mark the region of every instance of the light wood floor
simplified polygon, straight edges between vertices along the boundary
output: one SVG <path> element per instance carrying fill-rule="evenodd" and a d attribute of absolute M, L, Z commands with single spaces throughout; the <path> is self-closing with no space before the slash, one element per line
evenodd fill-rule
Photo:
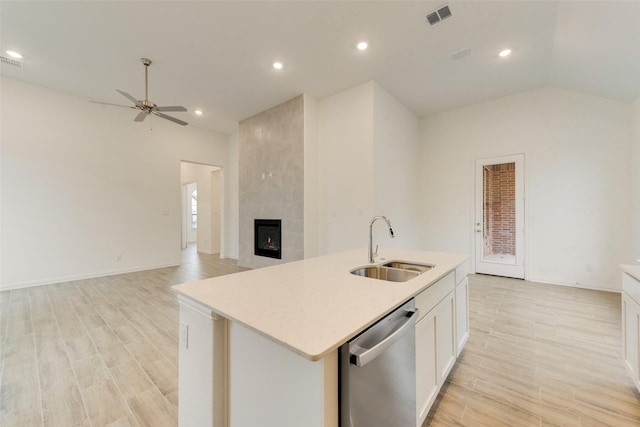
<path fill-rule="evenodd" d="M 231 261 L 189 250 L 184 253 L 182 266 L 5 292 L 0 292 L 0 426 L 177 426 L 178 305 L 170 286 L 187 281 L 242 271 Z M 626 374 L 620 356 L 620 296 L 616 294 L 560 287 L 485 276 L 470 276 L 470 339 L 424 426 L 551 426 L 640 426 L 640 398 Z"/>
<path fill-rule="evenodd" d="M 640 426 L 640 396 L 626 372 L 621 357 L 621 298 L 619 294 L 540 284 L 473 274 L 470 278 L 470 338 L 423 426 Z"/>
<path fill-rule="evenodd" d="M 0 292 L 0 426 L 177 426 L 178 374 L 178 303 L 169 286 L 188 281 L 242 271 L 233 260 L 219 260 L 217 256 L 199 254 L 192 248 L 183 251 L 182 266 L 4 292 Z"/>

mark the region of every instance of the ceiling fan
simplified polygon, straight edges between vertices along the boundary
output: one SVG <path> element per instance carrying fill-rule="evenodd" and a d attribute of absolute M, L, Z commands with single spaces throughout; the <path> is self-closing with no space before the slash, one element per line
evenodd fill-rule
<path fill-rule="evenodd" d="M 116 91 L 134 103 L 136 106 L 130 106 L 94 101 L 89 102 L 107 105 L 110 105 L 135 109 L 140 111 L 133 121 L 142 122 L 148 116 L 152 114 L 174 122 L 183 126 L 189 124 L 186 122 L 162 113 L 164 112 L 187 112 L 186 108 L 182 106 L 158 106 L 154 103 L 148 100 L 148 68 L 152 61 L 147 58 L 140 58 L 145 68 L 145 96 L 144 100 L 136 100 L 133 96 L 126 92 L 116 89 Z"/>

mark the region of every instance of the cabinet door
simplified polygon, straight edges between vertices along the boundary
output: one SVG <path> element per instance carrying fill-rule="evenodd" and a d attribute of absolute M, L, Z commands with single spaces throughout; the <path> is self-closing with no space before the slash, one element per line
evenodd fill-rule
<path fill-rule="evenodd" d="M 639 328 L 640 320 L 640 306 L 623 292 L 622 295 L 622 316 L 623 350 L 624 360 L 628 370 L 629 371 L 636 386 L 640 388 L 640 370 L 639 347 L 640 332 Z"/>
<path fill-rule="evenodd" d="M 435 350 L 436 343 L 435 332 L 435 311 L 434 309 L 417 322 L 415 331 L 416 335 L 416 401 L 418 425 L 419 427 L 426 417 L 429 409 L 434 400 L 437 395 L 438 389 Z"/>
<path fill-rule="evenodd" d="M 451 292 L 445 299 L 441 301 L 435 309 L 436 343 L 436 357 L 437 377 L 438 386 L 442 385 L 454 364 L 456 360 L 455 325 L 455 305 L 454 292 Z"/>
<path fill-rule="evenodd" d="M 468 302 L 468 278 L 464 278 L 461 282 L 457 284 L 455 294 L 456 345 L 457 345 L 456 355 L 459 356 L 468 338 L 469 334 Z"/>

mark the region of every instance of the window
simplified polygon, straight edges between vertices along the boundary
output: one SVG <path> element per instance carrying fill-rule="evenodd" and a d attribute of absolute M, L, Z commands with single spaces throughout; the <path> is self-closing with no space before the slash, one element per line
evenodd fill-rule
<path fill-rule="evenodd" d="M 192 223 L 191 225 L 193 229 L 197 228 L 197 189 L 196 191 L 195 189 L 191 195 L 191 201 L 192 219 Z"/>

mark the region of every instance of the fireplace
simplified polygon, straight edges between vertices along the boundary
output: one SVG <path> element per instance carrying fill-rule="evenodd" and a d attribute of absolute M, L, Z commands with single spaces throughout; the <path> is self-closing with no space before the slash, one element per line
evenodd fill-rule
<path fill-rule="evenodd" d="M 274 258 L 281 259 L 281 219 L 254 219 L 254 243 L 255 255 Z"/>

